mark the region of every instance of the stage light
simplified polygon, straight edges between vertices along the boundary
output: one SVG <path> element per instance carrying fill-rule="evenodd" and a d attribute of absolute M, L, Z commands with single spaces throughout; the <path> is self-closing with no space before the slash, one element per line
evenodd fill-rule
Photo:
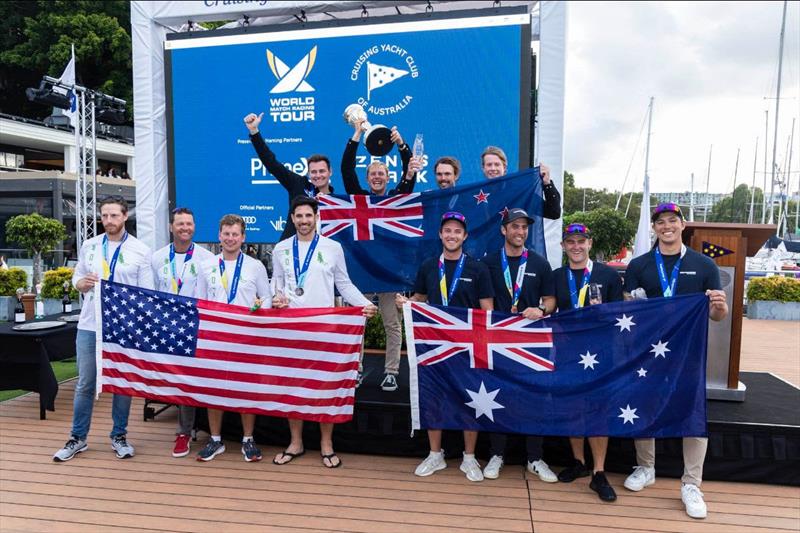
<path fill-rule="evenodd" d="M 95 115 L 97 121 L 109 124 L 121 125 L 126 123 L 125 111 L 126 101 L 112 96 L 97 92 L 98 93 L 94 93 Z"/>
<path fill-rule="evenodd" d="M 43 81 L 38 88 L 26 88 L 26 95 L 29 101 L 66 110 L 71 108 L 71 98 L 66 94 L 62 94 L 53 90 L 53 85 L 47 83 Z"/>

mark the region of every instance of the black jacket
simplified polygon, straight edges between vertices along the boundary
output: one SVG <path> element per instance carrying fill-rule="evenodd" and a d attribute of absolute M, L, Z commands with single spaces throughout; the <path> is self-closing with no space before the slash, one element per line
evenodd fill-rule
<path fill-rule="evenodd" d="M 285 166 L 276 159 L 275 155 L 268 147 L 260 133 L 258 131 L 255 135 L 250 135 L 250 139 L 262 163 L 265 167 L 278 181 L 288 192 L 290 206 L 293 199 L 297 196 L 306 196 L 315 197 L 320 191 L 305 177 L 288 170 Z M 287 213 L 287 220 L 283 231 L 280 238 L 281 241 L 296 234 L 296 229 L 291 219 L 291 214 Z M 334 186 L 330 185 L 331 194 Z"/>
<path fill-rule="evenodd" d="M 356 172 L 356 155 L 359 143 L 350 139 L 348 141 L 343 154 L 341 164 L 341 172 L 345 188 L 346 194 L 359 195 L 369 195 L 373 194 L 371 190 L 362 188 L 359 182 L 358 176 Z M 405 194 L 413 192 L 416 181 L 417 173 L 409 180 L 404 179 L 412 154 L 407 144 L 398 147 L 401 156 L 402 166 L 402 174 L 399 183 L 397 187 L 386 192 L 386 196 L 392 196 L 398 194 Z"/>
<path fill-rule="evenodd" d="M 551 183 L 547 185 L 543 185 L 544 200 L 543 211 L 543 217 L 549 219 L 558 219 L 561 215 L 561 204 L 560 206 L 561 198 L 559 192 L 551 180 Z"/>

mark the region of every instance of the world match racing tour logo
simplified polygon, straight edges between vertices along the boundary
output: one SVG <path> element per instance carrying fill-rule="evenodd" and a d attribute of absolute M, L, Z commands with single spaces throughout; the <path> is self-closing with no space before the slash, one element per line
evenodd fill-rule
<path fill-rule="evenodd" d="M 420 73 L 414 57 L 406 50 L 397 44 L 381 44 L 372 46 L 364 51 L 355 62 L 351 72 L 351 80 L 355 82 L 362 78 L 361 73 L 366 70 L 367 86 L 366 98 L 360 96 L 357 101 L 370 115 L 384 116 L 398 113 L 410 104 L 413 99 L 400 85 L 397 91 L 390 91 L 381 95 L 381 99 L 372 97 L 375 91 L 407 76 L 413 79 L 419 78 Z M 375 63 L 377 59 L 381 64 Z"/>
<path fill-rule="evenodd" d="M 278 81 L 270 91 L 271 94 L 281 94 L 297 92 L 302 93 L 309 93 L 315 90 L 306 80 L 315 64 L 317 52 L 316 44 L 306 55 L 291 68 L 270 50 L 266 51 L 267 62 L 272 73 Z M 313 96 L 306 96 L 302 97 L 270 97 L 269 115 L 275 122 L 302 122 L 315 120 L 315 100 Z"/>

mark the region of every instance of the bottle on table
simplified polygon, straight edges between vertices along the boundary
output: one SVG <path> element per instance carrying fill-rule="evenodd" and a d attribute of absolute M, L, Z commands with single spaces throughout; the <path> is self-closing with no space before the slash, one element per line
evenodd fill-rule
<path fill-rule="evenodd" d="M 14 323 L 24 323 L 26 318 L 25 313 L 24 307 L 22 303 L 22 296 L 24 293 L 24 289 L 18 288 L 16 292 L 17 302 L 15 306 L 14 315 Z"/>
<path fill-rule="evenodd" d="M 36 294 L 34 304 L 34 311 L 36 320 L 43 319 L 45 315 L 44 308 L 44 300 L 42 294 L 42 284 L 36 284 Z"/>
<path fill-rule="evenodd" d="M 65 314 L 72 313 L 73 309 L 71 299 L 69 294 L 71 285 L 69 281 L 65 281 L 63 284 L 62 312 Z"/>

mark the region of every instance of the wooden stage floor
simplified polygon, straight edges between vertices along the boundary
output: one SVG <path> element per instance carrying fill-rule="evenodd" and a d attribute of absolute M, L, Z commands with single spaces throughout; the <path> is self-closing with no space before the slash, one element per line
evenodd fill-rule
<path fill-rule="evenodd" d="M 181 531 L 352 531 L 356 532 L 447 531 L 614 531 L 735 532 L 800 531 L 800 488 L 725 482 L 705 482 L 702 487 L 710 510 L 706 520 L 693 520 L 684 513 L 677 479 L 659 478 L 655 485 L 635 494 L 622 488 L 623 475 L 608 475 L 620 498 L 613 504 L 602 503 L 588 488 L 587 478 L 568 484 L 546 484 L 525 473 L 520 466 L 505 467 L 499 480 L 470 483 L 458 469 L 457 461 L 450 461 L 447 469 L 427 478 L 416 478 L 412 472 L 419 459 L 342 454 L 343 468 L 331 470 L 323 468 L 314 450 L 287 466 L 274 466 L 268 459 L 278 450 L 262 446 L 266 460 L 259 463 L 244 463 L 236 443 L 230 443 L 225 454 L 208 463 L 197 463 L 192 455 L 177 460 L 170 456 L 176 415 L 173 408 L 147 423 L 141 420 L 143 401 L 135 398 L 128 432 L 137 452 L 136 458 L 118 461 L 112 453 L 107 436 L 110 426 L 110 396 L 105 396 L 97 403 L 88 450 L 68 463 L 55 464 L 50 457 L 67 439 L 71 422 L 73 381 L 63 384 L 53 413 L 44 421 L 38 420 L 38 395 L 30 394 L 0 404 L 0 531 Z M 745 320 L 742 370 L 772 371 L 793 384 L 800 382 L 800 362 L 797 355 L 799 324 Z"/>

